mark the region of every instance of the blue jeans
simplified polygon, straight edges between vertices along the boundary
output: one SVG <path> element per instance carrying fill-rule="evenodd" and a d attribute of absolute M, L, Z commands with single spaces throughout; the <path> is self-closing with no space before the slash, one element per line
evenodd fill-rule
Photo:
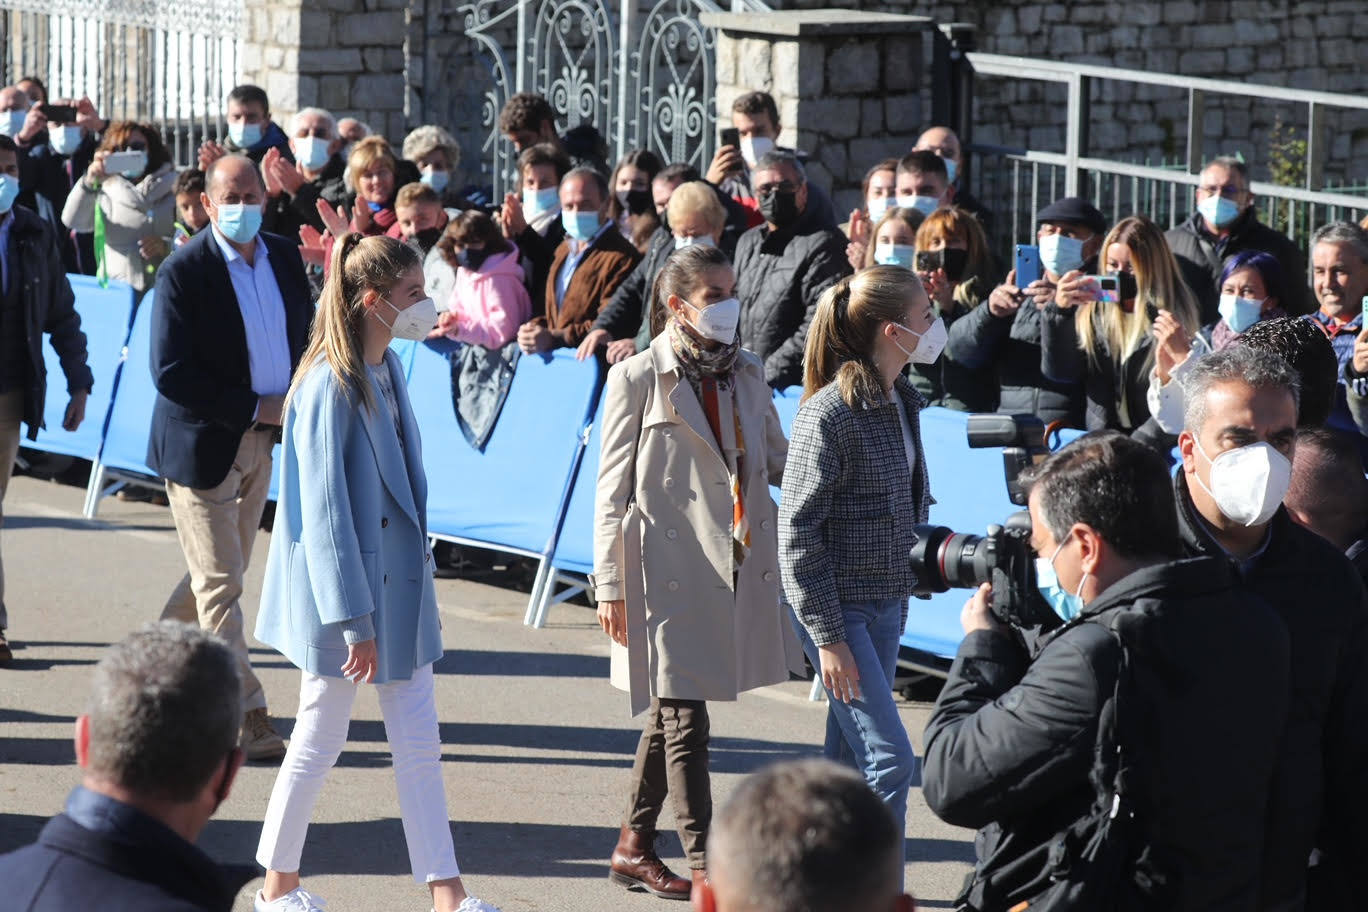
<path fill-rule="evenodd" d="M 827 688 L 828 712 L 824 754 L 828 758 L 860 770 L 875 793 L 887 804 L 900 827 L 905 825 L 908 792 L 912 786 L 920 784 L 920 764 L 911 745 L 892 693 L 901 633 L 902 599 L 890 599 L 842 604 L 847 640 L 859 673 L 860 698 L 846 705 Z M 817 647 L 801 624 L 795 622 L 804 650 L 815 669 L 821 670 Z"/>

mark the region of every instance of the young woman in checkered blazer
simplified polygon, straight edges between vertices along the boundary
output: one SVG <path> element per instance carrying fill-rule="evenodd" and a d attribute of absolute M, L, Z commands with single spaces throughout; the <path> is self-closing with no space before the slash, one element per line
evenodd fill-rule
<path fill-rule="evenodd" d="M 917 276 L 901 266 L 875 266 L 835 284 L 820 299 L 805 349 L 805 398 L 792 428 L 779 519 L 780 560 L 784 591 L 796 615 L 806 654 L 820 672 L 829 700 L 827 754 L 834 759 L 853 755 L 872 786 L 901 822 L 905 817 L 908 789 L 919 780 L 919 765 L 891 694 L 899 645 L 915 580 L 908 559 L 915 524 L 926 522 L 931 498 L 918 417 L 926 403 L 904 374 L 908 363 L 933 363 L 944 347 L 946 332 Z"/>

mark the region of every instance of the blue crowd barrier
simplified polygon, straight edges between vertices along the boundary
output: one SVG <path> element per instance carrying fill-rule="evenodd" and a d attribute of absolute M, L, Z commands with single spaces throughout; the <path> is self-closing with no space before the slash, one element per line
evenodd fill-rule
<path fill-rule="evenodd" d="M 509 552 L 537 559 L 540 565 L 529 606 L 529 616 L 547 579 L 570 493 L 585 446 L 586 431 L 599 395 L 600 377 L 597 361 L 578 362 L 572 349 L 558 350 L 549 356 L 525 355 L 519 361 L 503 408 L 483 452 L 471 447 L 456 421 L 451 396 L 451 366 L 448 357 L 423 344 L 414 350 L 408 386 L 411 401 L 422 436 L 423 460 L 428 482 L 428 532 L 437 539 Z"/>
<path fill-rule="evenodd" d="M 84 421 L 76 431 L 70 432 L 62 428 L 68 401 L 66 380 L 58 356 L 46 337 L 43 348 L 47 380 L 47 394 L 43 419 L 45 424 L 34 441 L 22 441 L 24 446 L 42 451 L 93 460 L 98 457 L 105 424 L 114 396 L 115 386 L 134 301 L 131 287 L 123 283 L 110 281 L 105 288 L 94 277 L 70 274 L 69 279 L 75 298 L 75 307 L 87 339 L 87 362 L 94 379 L 93 389 L 87 400 Z"/>
<path fill-rule="evenodd" d="M 149 290 L 139 304 L 123 349 L 114 397 L 105 426 L 103 442 L 90 476 L 84 513 L 88 519 L 97 515 L 100 499 L 126 482 L 155 483 L 158 476 L 145 464 L 153 406 L 157 395 L 150 369 L 150 321 L 155 291 Z M 106 489 L 108 480 L 117 483 Z"/>

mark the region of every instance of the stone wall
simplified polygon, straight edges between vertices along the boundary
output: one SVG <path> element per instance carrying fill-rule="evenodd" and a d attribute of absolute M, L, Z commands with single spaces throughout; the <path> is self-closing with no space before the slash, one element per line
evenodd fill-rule
<path fill-rule="evenodd" d="M 1368 95 L 1368 52 L 1361 37 L 1368 32 L 1368 4 L 1360 0 L 1130 0 L 975 0 L 923 2 L 912 0 L 840 0 L 840 6 L 883 12 L 912 12 L 941 22 L 962 21 L 975 25 L 980 51 L 1357 95 Z M 1179 91 L 1116 83 L 1099 83 L 1093 91 L 1091 152 L 1136 162 L 1182 159 L 1186 141 L 1186 94 Z M 1064 90 L 1024 81 L 980 79 L 977 86 L 977 141 L 1063 151 Z M 1279 117 L 1296 128 L 1296 138 L 1305 138 L 1306 106 L 1278 105 L 1265 100 L 1207 96 L 1204 146 L 1211 154 L 1240 151 L 1254 168 L 1256 179 L 1268 179 L 1273 128 Z M 1328 111 L 1329 143 L 1325 173 L 1328 180 L 1368 183 L 1368 112 Z M 830 0 L 770 0 L 772 6 L 787 9 L 815 9 L 837 5 Z"/>
<path fill-rule="evenodd" d="M 408 0 L 245 0 L 246 32 L 242 46 L 241 81 L 261 85 L 270 95 L 275 120 L 285 126 L 290 115 L 304 106 L 322 106 L 338 117 L 356 116 L 396 142 L 405 135 L 409 79 L 406 74 L 409 33 Z"/>
<path fill-rule="evenodd" d="M 913 145 L 924 122 L 922 36 L 933 23 L 920 17 L 871 15 L 846 11 L 810 14 L 705 14 L 702 21 L 719 29 L 716 51 L 718 125 L 725 125 L 734 99 L 748 90 L 765 90 L 773 94 L 779 107 L 782 128 L 778 143 L 804 150 L 809 156 L 809 178 L 831 188 L 838 212 L 847 212 L 859 204 L 861 180 L 870 164 L 884 158 L 905 153 Z"/>

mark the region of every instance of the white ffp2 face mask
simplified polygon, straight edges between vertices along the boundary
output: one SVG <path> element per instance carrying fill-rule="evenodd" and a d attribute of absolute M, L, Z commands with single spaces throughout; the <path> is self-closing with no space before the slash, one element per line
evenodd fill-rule
<path fill-rule="evenodd" d="M 938 317 L 924 333 L 919 334 L 902 324 L 892 324 L 913 335 L 919 336 L 918 345 L 909 352 L 895 337 L 894 341 L 903 352 L 908 355 L 911 364 L 932 364 L 939 358 L 945 347 L 948 339 L 948 332 L 942 318 Z"/>
<path fill-rule="evenodd" d="M 417 301 L 405 308 L 401 309 L 385 298 L 386 304 L 397 313 L 389 327 L 394 338 L 412 341 L 423 341 L 437 324 L 438 312 L 432 299 L 428 297 Z"/>
<path fill-rule="evenodd" d="M 1211 483 L 1210 488 L 1194 473 L 1197 482 L 1213 499 L 1223 515 L 1248 527 L 1261 525 L 1271 520 L 1289 489 L 1292 468 L 1290 460 L 1265 441 L 1224 451 L 1213 460 L 1208 457 L 1198 439 L 1194 437 L 1196 451 L 1209 462 Z"/>
<path fill-rule="evenodd" d="M 695 314 L 694 328 L 699 334 L 712 341 L 727 345 L 735 341 L 739 323 L 740 303 L 734 296 L 705 307 L 699 308 L 688 302 L 684 302 Z"/>

